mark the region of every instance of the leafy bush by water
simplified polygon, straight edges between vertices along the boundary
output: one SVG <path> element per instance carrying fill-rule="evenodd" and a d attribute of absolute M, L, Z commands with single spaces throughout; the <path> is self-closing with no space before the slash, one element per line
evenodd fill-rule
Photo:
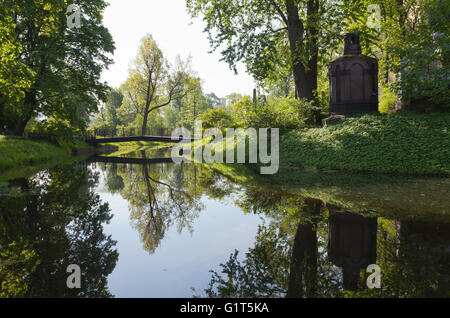
<path fill-rule="evenodd" d="M 314 102 L 289 97 L 277 98 L 269 98 L 266 103 L 254 104 L 249 97 L 245 97 L 230 107 L 233 118 L 233 122 L 240 123 L 240 127 L 269 128 L 279 128 L 282 132 L 288 130 L 301 128 L 314 125 L 321 117 L 325 117 L 324 110 Z"/>
<path fill-rule="evenodd" d="M 391 115 L 370 114 L 346 119 L 339 123 L 328 127 L 293 131 L 283 136 L 281 140 L 280 151 L 280 165 L 313 166 L 318 168 L 373 172 L 394 173 L 450 175 L 450 113 L 413 114 L 409 113 L 399 113 Z"/>

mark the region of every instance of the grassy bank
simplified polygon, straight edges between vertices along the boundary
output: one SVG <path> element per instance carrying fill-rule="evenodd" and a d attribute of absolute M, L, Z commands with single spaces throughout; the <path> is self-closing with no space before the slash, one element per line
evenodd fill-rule
<path fill-rule="evenodd" d="M 418 175 L 450 176 L 450 113 L 436 113 L 424 114 L 399 113 L 391 115 L 370 114 L 344 119 L 332 125 L 325 127 L 292 131 L 280 136 L 280 166 L 324 170 L 336 170 L 354 172 Z M 204 139 L 194 143 L 194 148 L 204 147 L 211 141 Z M 222 142 L 213 142 L 213 152 L 222 151 Z"/>
<path fill-rule="evenodd" d="M 280 144 L 280 165 L 365 172 L 411 174 L 450 175 L 450 113 L 438 113 L 422 114 L 398 113 L 393 115 L 381 115 L 371 114 L 345 119 L 340 122 L 330 126 L 302 131 L 294 131 L 282 136 Z"/>
<path fill-rule="evenodd" d="M 20 167 L 25 167 L 38 164 L 49 161 L 65 160 L 70 158 L 72 147 L 78 147 L 87 146 L 86 144 L 78 142 L 70 145 L 68 144 L 61 147 L 44 141 L 37 141 L 25 139 L 20 137 L 0 136 L 0 170 L 3 170 Z"/>

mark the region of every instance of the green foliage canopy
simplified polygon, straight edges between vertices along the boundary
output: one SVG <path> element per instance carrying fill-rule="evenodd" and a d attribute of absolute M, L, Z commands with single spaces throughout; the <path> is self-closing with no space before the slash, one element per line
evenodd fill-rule
<path fill-rule="evenodd" d="M 4 0 L 0 5 L 0 28 L 3 32 L 0 48 L 0 129 L 21 135 L 30 120 L 39 114 L 65 122 L 71 127 L 85 129 L 89 115 L 97 111 L 98 100 L 106 100 L 107 85 L 100 82 L 100 74 L 112 62 L 108 56 L 114 49 L 112 37 L 102 23 L 102 14 L 107 5 L 104 0 L 82 1 L 77 2 L 81 16 L 81 28 L 68 28 L 66 12 L 69 2 L 56 0 L 44 1 Z"/>

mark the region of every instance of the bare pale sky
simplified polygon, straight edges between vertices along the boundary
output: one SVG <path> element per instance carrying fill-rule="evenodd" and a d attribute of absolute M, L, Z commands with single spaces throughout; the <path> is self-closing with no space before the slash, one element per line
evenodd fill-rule
<path fill-rule="evenodd" d="M 126 80 L 131 62 L 136 55 L 140 41 L 146 33 L 151 33 L 168 60 L 173 63 L 178 54 L 185 60 L 191 53 L 193 68 L 203 81 L 205 93 L 213 92 L 221 98 L 233 92 L 250 95 L 255 85 L 252 77 L 246 74 L 243 66 L 239 68 L 239 74 L 235 75 L 225 62 L 221 61 L 220 51 L 209 54 L 210 48 L 207 34 L 203 32 L 204 25 L 200 18 L 192 21 L 186 10 L 185 0 L 109 0 L 110 5 L 106 10 L 104 16 L 104 23 L 112 35 L 116 45 L 116 50 L 114 56 L 114 64 L 102 74 L 102 80 L 107 81 L 112 87 L 118 87 Z"/>

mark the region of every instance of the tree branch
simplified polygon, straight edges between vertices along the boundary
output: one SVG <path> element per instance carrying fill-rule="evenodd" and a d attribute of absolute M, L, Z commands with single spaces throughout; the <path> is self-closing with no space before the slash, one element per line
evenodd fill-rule
<path fill-rule="evenodd" d="M 288 20 L 286 16 L 281 9 L 276 3 L 275 0 L 271 0 L 271 3 L 272 5 L 276 10 L 279 14 L 283 21 L 286 25 L 287 27 L 288 25 Z"/>
<path fill-rule="evenodd" d="M 181 81 L 177 81 L 173 87 L 171 89 L 169 93 L 169 100 L 166 102 L 157 106 L 153 107 L 150 109 L 149 109 L 147 113 L 149 114 L 153 111 L 160 108 L 164 107 L 168 105 L 175 99 L 184 97 L 186 94 L 186 93 L 175 97 L 174 94 L 176 89 L 182 84 Z"/>

